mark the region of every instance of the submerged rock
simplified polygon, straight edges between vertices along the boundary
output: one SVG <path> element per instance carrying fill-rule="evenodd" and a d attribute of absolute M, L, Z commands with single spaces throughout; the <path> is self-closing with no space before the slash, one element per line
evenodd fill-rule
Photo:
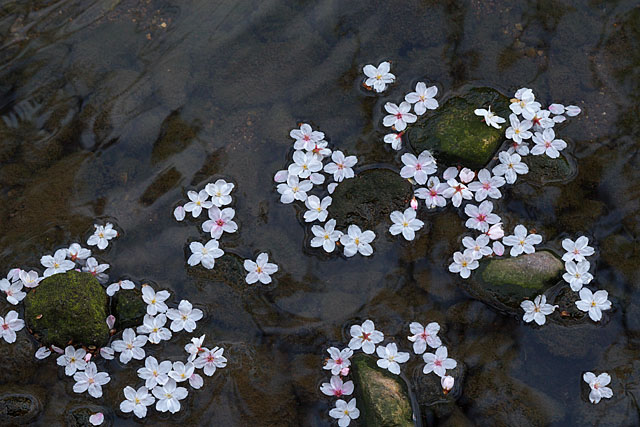
<path fill-rule="evenodd" d="M 473 295 L 482 301 L 506 310 L 519 310 L 520 304 L 524 299 L 532 299 L 536 296 L 541 294 L 559 280 L 564 269 L 562 261 L 552 253 L 548 251 L 541 251 L 531 254 L 525 254 L 514 257 L 489 259 L 481 261 L 480 266 L 473 276 L 473 280 L 468 281 L 468 288 Z"/>
<path fill-rule="evenodd" d="M 505 130 L 508 126 L 509 106 L 509 99 L 494 89 L 488 88 L 474 88 L 448 100 L 437 110 L 428 111 L 415 125 L 410 127 L 407 135 L 411 145 L 417 154 L 425 150 L 430 150 L 439 161 L 448 165 L 460 164 L 473 169 L 479 169 L 488 164 L 504 140 Z M 507 123 L 503 124 L 501 130 L 486 125 L 482 118 L 474 114 L 474 110 L 480 108 L 488 109 L 490 105 L 492 112 L 506 119 Z"/>
<path fill-rule="evenodd" d="M 31 291 L 25 299 L 25 318 L 27 325 L 38 340 L 45 345 L 54 345 L 63 348 L 71 342 L 76 346 L 80 345 L 101 347 L 106 343 L 109 337 L 109 330 L 105 320 L 108 315 L 108 298 L 104 289 L 99 283 L 95 277 L 88 273 L 70 271 L 63 274 L 57 274 L 44 279 L 39 286 Z"/>
<path fill-rule="evenodd" d="M 465 366 L 462 362 L 458 361 L 455 369 L 447 370 L 446 374 L 452 376 L 455 380 L 453 388 L 446 394 L 442 391 L 441 378 L 434 373 L 424 375 L 422 363 L 415 371 L 413 381 L 416 387 L 416 396 L 423 418 L 430 413 L 439 419 L 449 416 L 455 410 L 455 402 L 462 394 L 462 384 L 464 383 L 465 371 Z M 430 348 L 426 352 L 432 352 L 436 350 Z"/>
<path fill-rule="evenodd" d="M 398 376 L 378 367 L 374 358 L 361 353 L 352 358 L 353 376 L 356 387 L 357 400 L 364 426 L 414 426 L 412 409 L 406 383 Z"/>
<path fill-rule="evenodd" d="M 344 229 L 347 225 L 355 224 L 364 229 L 374 229 L 379 222 L 387 219 L 391 212 L 395 210 L 404 211 L 413 195 L 412 185 L 396 172 L 388 169 L 379 168 L 363 171 L 353 178 L 345 180 L 338 185 L 332 195 L 333 202 L 328 209 L 330 218 L 336 219 L 336 229 Z"/>
<path fill-rule="evenodd" d="M 39 413 L 41 409 L 41 405 L 38 399 L 30 393 L 10 392 L 0 394 L 0 422 L 4 425 L 23 425 L 33 420 Z"/>
<path fill-rule="evenodd" d="M 142 299 L 142 293 L 140 289 L 137 288 L 133 289 L 120 290 L 112 297 L 112 312 L 117 320 L 115 325 L 118 330 L 137 326 L 142 324 L 144 316 L 146 313 L 146 305 Z"/>
<path fill-rule="evenodd" d="M 525 162 L 529 168 L 529 172 L 522 177 L 525 181 L 540 185 L 548 183 L 563 181 L 570 179 L 576 172 L 576 167 L 563 156 L 553 159 L 545 155 L 530 155 L 526 157 Z"/>

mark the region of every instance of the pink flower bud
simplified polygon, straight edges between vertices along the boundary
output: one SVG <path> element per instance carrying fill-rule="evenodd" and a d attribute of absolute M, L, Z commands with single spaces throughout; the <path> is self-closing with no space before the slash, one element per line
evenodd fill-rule
<path fill-rule="evenodd" d="M 491 238 L 489 239 L 496 240 L 501 239 L 504 235 L 504 231 L 501 223 L 497 223 L 497 224 L 492 225 L 489 229 L 486 234 Z"/>
<path fill-rule="evenodd" d="M 114 327 L 116 318 L 112 315 L 109 315 L 106 319 L 106 323 L 109 329 L 111 329 Z"/>
<path fill-rule="evenodd" d="M 443 391 L 444 394 L 446 394 L 453 388 L 455 380 L 452 376 L 447 375 L 441 378 L 441 384 Z"/>
<path fill-rule="evenodd" d="M 493 250 L 494 254 L 498 256 L 502 256 L 504 253 L 504 248 L 503 244 L 499 241 L 494 241 L 493 244 Z"/>
<path fill-rule="evenodd" d="M 173 213 L 174 216 L 177 221 L 183 221 L 185 217 L 185 210 L 183 206 L 179 206 L 177 207 L 176 207 Z"/>
<path fill-rule="evenodd" d="M 462 183 L 466 184 L 472 181 L 475 177 L 475 172 L 474 172 L 467 168 L 465 168 L 460 171 L 460 179 Z"/>
<path fill-rule="evenodd" d="M 412 199 L 410 204 L 412 209 L 415 210 L 419 209 L 418 208 L 418 203 L 415 197 L 415 195 Z"/>
<path fill-rule="evenodd" d="M 92 354 L 90 353 L 86 353 L 85 357 L 84 358 L 85 362 L 89 362 L 92 356 Z"/>
<path fill-rule="evenodd" d="M 345 367 L 340 371 L 340 375 L 343 376 L 347 376 L 349 373 L 349 367 Z"/>

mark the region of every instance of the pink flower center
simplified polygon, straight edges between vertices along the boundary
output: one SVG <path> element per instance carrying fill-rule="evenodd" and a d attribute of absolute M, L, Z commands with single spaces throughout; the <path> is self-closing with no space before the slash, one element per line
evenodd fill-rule
<path fill-rule="evenodd" d="M 214 359 L 214 357 L 210 355 L 206 357 L 207 362 L 209 363 L 213 363 Z"/>
<path fill-rule="evenodd" d="M 551 147 L 551 142 L 547 141 L 545 143 L 545 147 L 547 148 Z"/>
<path fill-rule="evenodd" d="M 436 197 L 438 195 L 437 191 L 433 188 L 431 189 L 430 190 L 430 194 L 432 197 Z"/>
<path fill-rule="evenodd" d="M 485 222 L 486 220 L 486 215 L 482 213 L 480 213 L 479 215 L 478 213 L 477 220 L 480 222 Z"/>
<path fill-rule="evenodd" d="M 362 340 L 365 341 L 370 341 L 370 338 L 369 338 L 371 334 L 369 333 L 364 333 L 363 331 L 362 336 Z"/>
<path fill-rule="evenodd" d="M 225 224 L 224 220 L 222 219 L 218 219 L 217 221 L 216 219 L 216 224 L 221 227 Z"/>
<path fill-rule="evenodd" d="M 454 186 L 455 192 L 460 192 L 460 194 L 462 190 L 462 186 L 460 184 L 458 185 L 455 187 Z"/>
<path fill-rule="evenodd" d="M 2 329 L 4 330 L 8 330 L 9 329 L 9 325 L 5 323 L 2 325 Z"/>
<path fill-rule="evenodd" d="M 308 135 L 304 135 L 303 140 L 308 141 L 310 140 L 310 137 Z"/>
<path fill-rule="evenodd" d="M 491 186 L 490 183 L 483 183 L 483 189 L 488 190 L 492 187 Z"/>
<path fill-rule="evenodd" d="M 341 397 L 343 393 L 341 389 L 337 389 L 335 390 L 334 391 L 334 395 L 337 397 Z"/>
<path fill-rule="evenodd" d="M 437 359 L 434 361 L 434 365 L 437 366 L 442 366 L 442 361 Z"/>
<path fill-rule="evenodd" d="M 342 358 L 338 358 L 337 360 L 336 358 L 336 363 L 337 365 L 341 365 L 343 363 L 343 359 Z"/>
<path fill-rule="evenodd" d="M 399 112 L 395 114 L 395 116 L 398 120 L 402 120 L 403 118 L 403 117 L 402 113 Z"/>
<path fill-rule="evenodd" d="M 415 169 L 418 170 L 422 170 L 422 166 L 420 164 L 416 164 Z"/>
<path fill-rule="evenodd" d="M 421 335 L 420 335 L 422 339 L 426 341 L 428 336 L 429 335 L 425 332 L 427 331 L 423 332 L 422 331 Z"/>

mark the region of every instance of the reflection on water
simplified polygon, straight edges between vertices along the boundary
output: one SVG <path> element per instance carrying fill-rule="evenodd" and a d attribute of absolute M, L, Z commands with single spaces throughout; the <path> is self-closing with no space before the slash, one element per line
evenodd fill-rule
<path fill-rule="evenodd" d="M 149 424 L 290 425 L 329 425 L 329 401 L 319 392 L 325 348 L 345 341 L 347 325 L 368 317 L 405 348 L 408 321 L 439 321 L 445 328 L 442 333 L 467 369 L 463 393 L 455 412 L 446 420 L 425 412 L 425 423 L 474 424 L 497 425 L 638 424 L 640 293 L 637 289 L 640 228 L 639 148 L 640 62 L 640 10 L 635 2 L 533 1 L 525 3 L 486 1 L 339 2 L 199 0 L 178 6 L 162 0 L 72 0 L 23 2 L 8 0 L 0 11 L 0 272 L 15 266 L 37 266 L 41 254 L 76 240 L 84 241 L 96 217 L 115 222 L 124 234 L 102 257 L 112 265 L 111 276 L 148 280 L 196 303 L 207 314 L 197 329 L 228 349 L 229 366 L 188 397 L 187 410 L 170 417 L 150 411 Z M 574 179 L 541 187 L 521 183 L 511 188 L 501 209 L 505 217 L 535 225 L 549 247 L 557 248 L 565 234 L 586 233 L 597 243 L 596 279 L 615 303 L 606 322 L 567 330 L 556 324 L 538 330 L 470 298 L 446 269 L 464 227 L 454 211 L 425 216 L 429 226 L 412 245 L 391 237 L 381 227 L 372 258 L 330 259 L 309 248 L 297 208 L 279 203 L 271 175 L 285 165 L 290 149 L 289 130 L 303 120 L 325 132 L 334 146 L 359 158 L 359 169 L 378 162 L 398 166 L 398 156 L 383 145 L 380 118 L 385 97 L 375 97 L 359 89 L 362 65 L 390 58 L 398 83 L 385 94 L 390 100 L 399 99 L 419 80 L 436 83 L 443 98 L 463 84 L 483 84 L 511 93 L 519 86 L 531 87 L 544 104 L 566 101 L 584 110 L 561 131 L 579 168 Z M 201 238 L 197 227 L 172 221 L 173 206 L 189 190 L 221 177 L 236 182 L 235 205 L 240 231 L 224 240 L 224 251 L 249 259 L 267 248 L 281 271 L 273 287 L 249 287 L 230 278 L 214 278 L 186 268 L 186 242 Z M 33 361 L 35 346 L 24 337 L 16 347 L 1 346 L 3 365 L 8 368 L 0 389 L 33 393 L 42 402 L 38 423 L 59 425 L 74 406 L 101 407 L 115 424 L 135 423 L 116 412 L 124 385 L 136 382 L 133 366 L 115 369 L 101 402 L 72 393 L 70 380 L 61 377 L 54 363 Z M 614 399 L 591 406 L 580 379 L 584 370 L 607 371 L 613 375 Z M 164 347 L 163 356 L 178 357 L 187 339 Z"/>

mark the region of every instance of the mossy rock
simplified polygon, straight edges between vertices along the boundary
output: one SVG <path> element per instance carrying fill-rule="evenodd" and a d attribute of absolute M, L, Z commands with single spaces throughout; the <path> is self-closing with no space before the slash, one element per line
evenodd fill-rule
<path fill-rule="evenodd" d="M 235 289 L 240 290 L 245 289 L 246 285 L 245 283 L 246 271 L 244 268 L 244 259 L 236 254 L 230 252 L 226 252 L 223 256 L 215 260 L 215 265 L 213 269 L 209 270 L 202 267 L 203 266 L 188 267 L 187 272 L 189 276 L 213 282 L 221 282 Z"/>
<path fill-rule="evenodd" d="M 555 182 L 564 181 L 575 175 L 576 171 L 576 167 L 563 156 L 553 159 L 543 154 L 544 155 L 528 155 L 524 161 L 529 166 L 529 172 L 522 177 L 525 181 L 540 185 Z"/>
<path fill-rule="evenodd" d="M 520 303 L 526 299 L 532 299 L 557 283 L 564 270 L 564 265 L 560 259 L 549 251 L 539 251 L 532 254 L 523 254 L 516 257 L 486 259 L 480 262 L 480 266 L 473 276 L 473 280 L 468 281 L 469 289 L 475 297 L 500 309 L 508 311 L 520 310 Z"/>
<path fill-rule="evenodd" d="M 39 413 L 41 409 L 41 405 L 38 399 L 30 393 L 11 393 L 4 393 L 0 395 L 0 421 L 4 426 L 13 425 L 24 425 L 33 420 Z"/>
<path fill-rule="evenodd" d="M 140 289 L 137 288 L 133 289 L 120 290 L 112 297 L 112 312 L 117 320 L 115 325 L 118 330 L 139 326 L 143 323 L 143 319 L 146 312 L 146 305 L 142 299 L 142 293 Z"/>
<path fill-rule="evenodd" d="M 108 298 L 104 289 L 99 283 L 95 277 L 88 273 L 70 271 L 63 274 L 57 274 L 44 279 L 39 286 L 31 291 L 25 299 L 25 318 L 29 328 L 40 342 L 46 345 L 54 345 L 63 348 L 70 342 L 75 346 L 91 346 L 102 347 L 109 339 L 109 330 L 105 320 L 108 315 Z"/>
<path fill-rule="evenodd" d="M 414 125 L 410 127 L 407 133 L 410 144 L 416 153 L 420 153 L 425 150 L 430 150 L 439 162 L 449 165 L 462 165 L 472 169 L 479 169 L 487 165 L 503 142 L 505 130 L 508 125 L 509 107 L 510 103 L 509 99 L 494 89 L 488 88 L 465 89 L 462 94 L 449 99 L 439 108 L 435 110 L 430 110 Z M 474 114 L 474 110 L 480 108 L 486 109 L 490 106 L 493 112 L 507 120 L 500 130 L 488 125 L 478 116 Z"/>
<path fill-rule="evenodd" d="M 416 399 L 420 407 L 423 419 L 433 417 L 440 419 L 446 418 L 454 411 L 456 400 L 461 397 L 466 371 L 466 367 L 461 361 L 457 361 L 457 366 L 453 369 L 447 370 L 446 374 L 452 376 L 455 380 L 453 389 L 446 394 L 442 391 L 441 378 L 434 373 L 424 375 L 423 370 L 424 364 L 420 364 L 414 373 L 413 380 L 413 384 L 415 385 Z M 426 352 L 434 352 L 435 350 L 430 348 Z M 448 356 L 455 358 L 453 353 Z"/>
<path fill-rule="evenodd" d="M 332 204 L 328 207 L 329 217 L 336 220 L 336 229 L 343 229 L 354 223 L 364 229 L 374 229 L 377 224 L 388 219 L 391 212 L 395 210 L 403 211 L 407 206 L 413 195 L 412 185 L 396 172 L 388 169 L 379 168 L 370 169 L 360 173 L 353 178 L 342 181 L 336 188 L 332 196 Z"/>
<path fill-rule="evenodd" d="M 361 417 L 365 426 L 406 427 L 414 427 L 413 413 L 406 383 L 398 376 L 378 367 L 374 357 L 361 353 L 352 358 L 353 375 L 356 391 L 358 407 L 361 412 Z"/>

